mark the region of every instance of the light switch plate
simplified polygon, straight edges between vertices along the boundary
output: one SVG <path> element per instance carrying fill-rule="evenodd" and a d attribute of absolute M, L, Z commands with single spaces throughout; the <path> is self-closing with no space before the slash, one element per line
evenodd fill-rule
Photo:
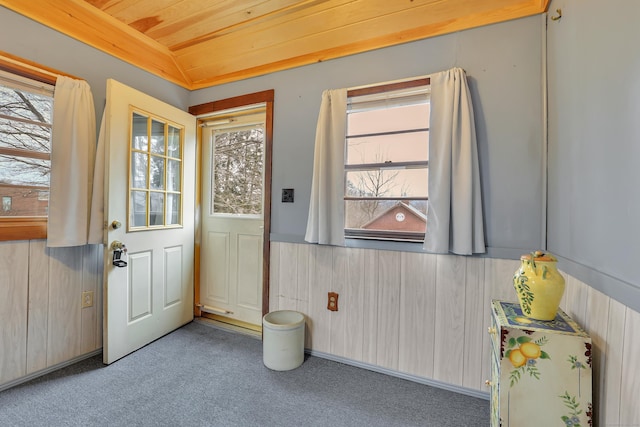
<path fill-rule="evenodd" d="M 294 189 L 290 188 L 291 189 L 282 189 L 282 202 L 285 203 L 293 203 L 294 201 Z"/>

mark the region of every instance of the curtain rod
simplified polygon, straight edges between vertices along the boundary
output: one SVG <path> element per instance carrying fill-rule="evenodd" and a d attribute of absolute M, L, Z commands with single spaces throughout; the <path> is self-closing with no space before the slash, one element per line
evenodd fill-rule
<path fill-rule="evenodd" d="M 54 84 L 58 77 L 63 76 L 79 80 L 84 80 L 84 79 L 50 68 L 43 66 L 32 61 L 27 60 L 0 50 L 0 69 L 1 69 L 18 74 L 28 74 L 27 77 L 44 82 L 42 83 Z"/>
<path fill-rule="evenodd" d="M 380 86 L 393 84 L 422 79 L 429 78 L 431 75 L 421 75 L 423 76 L 418 76 L 401 79 L 390 81 L 376 83 L 358 86 L 350 87 L 347 88 L 347 91 L 365 89 L 367 88 Z"/>

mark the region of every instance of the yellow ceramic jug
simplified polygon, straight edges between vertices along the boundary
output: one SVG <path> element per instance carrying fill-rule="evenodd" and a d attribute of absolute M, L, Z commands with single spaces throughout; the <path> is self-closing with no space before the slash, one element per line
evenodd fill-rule
<path fill-rule="evenodd" d="M 565 287 L 565 280 L 556 268 L 557 260 L 553 255 L 539 251 L 521 256 L 521 266 L 515 273 L 513 280 L 523 314 L 534 319 L 548 321 L 555 318 Z"/>

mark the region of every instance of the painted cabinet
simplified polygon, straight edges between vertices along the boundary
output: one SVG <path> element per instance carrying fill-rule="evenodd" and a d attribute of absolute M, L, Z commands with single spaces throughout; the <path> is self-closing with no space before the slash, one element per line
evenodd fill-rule
<path fill-rule="evenodd" d="M 588 427 L 592 426 L 593 413 L 592 398 L 592 374 L 591 340 L 587 333 L 563 311 L 559 309 L 554 321 L 541 321 L 529 318 L 522 314 L 519 304 L 495 300 L 492 302 L 491 351 L 491 426 L 498 427 L 557 426 Z"/>

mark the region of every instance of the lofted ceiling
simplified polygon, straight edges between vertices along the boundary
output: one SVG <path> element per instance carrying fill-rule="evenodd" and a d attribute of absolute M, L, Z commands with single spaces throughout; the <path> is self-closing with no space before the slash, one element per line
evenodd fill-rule
<path fill-rule="evenodd" d="M 156 75 L 189 89 L 199 89 L 317 62 L 434 36 L 537 14 L 545 13 L 550 0 L 0 0 L 1 5 Z"/>

